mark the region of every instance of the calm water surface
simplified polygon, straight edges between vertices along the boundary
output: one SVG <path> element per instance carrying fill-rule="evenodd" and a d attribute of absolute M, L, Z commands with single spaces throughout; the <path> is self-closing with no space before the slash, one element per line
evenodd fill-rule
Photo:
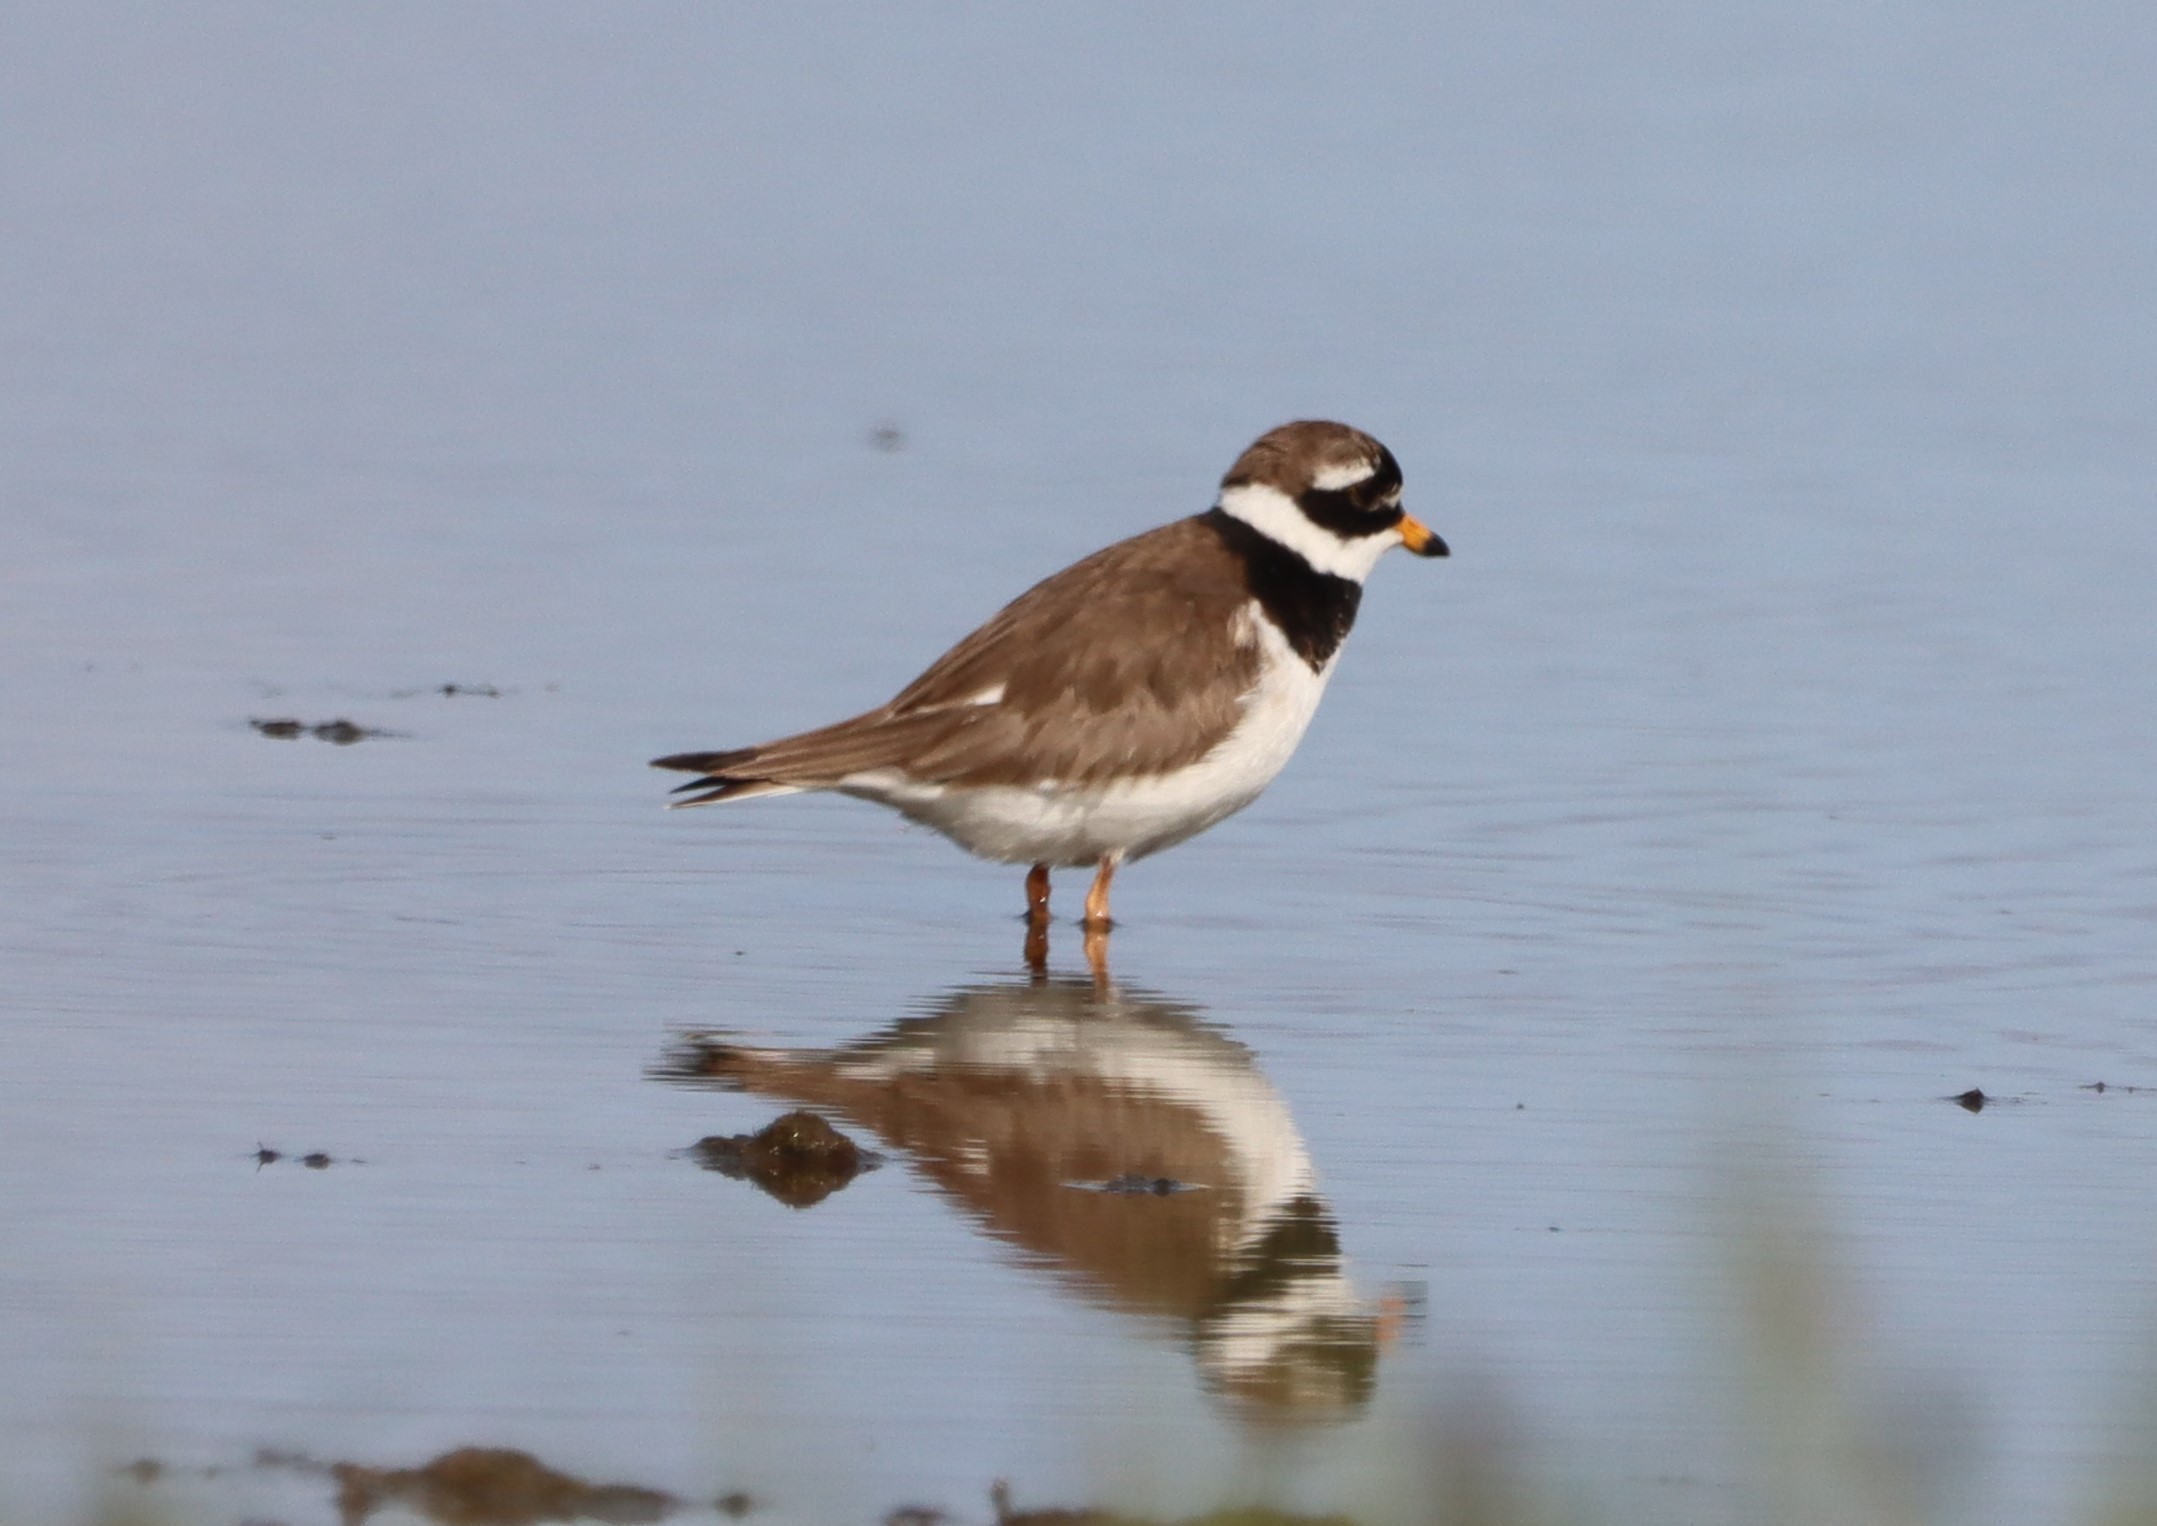
<path fill-rule="evenodd" d="M 1377 6 L 1317 29 L 1289 13 L 730 17 L 694 7 L 65 8 L 18 16 L 0 67 L 0 324 L 0 878 L 0 1520 L 62 1520 L 100 1487 L 136 1489 L 193 1520 L 333 1520 L 332 1463 L 410 1470 L 459 1447 L 521 1448 L 554 1469 L 706 1503 L 739 1488 L 769 1521 L 868 1520 L 910 1502 L 986 1519 L 991 1479 L 1037 1504 L 1110 1496 L 1191 1513 L 1241 1491 L 1309 1509 L 1372 1508 L 1441 1430 L 1510 1436 L 1525 1470 L 1618 1519 L 1746 1519 L 1753 1438 L 1800 1429 L 1746 1366 L 1744 1225 L 1782 1223 L 1827 1285 L 1843 1426 L 1884 1443 L 1959 1520 L 2073 1520 L 2157 1451 L 2140 1402 L 2157 1370 L 2157 566 L 2152 21 L 2143 8 L 1996 6 L 1962 16 L 1815 2 L 1765 17 L 1683 5 L 1624 22 L 1590 6 L 1500 20 Z M 1265 426 L 1339 415 L 1384 437 L 1452 560 L 1386 564 L 1310 740 L 1257 807 L 1120 880 L 1110 980 L 1094 982 L 1066 925 L 1039 980 L 1020 960 L 1019 878 L 858 803 L 800 798 L 668 815 L 648 756 L 756 740 L 870 705 L 1025 584 L 1106 541 L 1206 505 L 1221 469 Z M 883 1161 L 805 1209 L 700 1166 L 693 1147 L 809 1106 Z M 353 745 L 257 731 L 274 718 L 378 729 Z M 1186 1190 L 1101 1191 L 1128 1173 Z"/>

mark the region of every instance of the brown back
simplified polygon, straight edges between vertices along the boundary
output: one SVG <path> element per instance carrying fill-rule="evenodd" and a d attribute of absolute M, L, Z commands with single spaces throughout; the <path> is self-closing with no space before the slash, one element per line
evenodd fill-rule
<path fill-rule="evenodd" d="M 943 656 L 885 707 L 824 728 L 717 758 L 727 775 L 826 788 L 849 774 L 900 763 L 918 781 L 957 785 L 1060 783 L 1082 785 L 1176 769 L 1202 758 L 1235 724 L 1261 669 L 1255 631 L 1237 616 L 1252 600 L 1242 561 L 1203 516 L 1167 525 L 1108 547 L 1029 589 Z M 1002 686 L 1001 703 L 974 704 L 976 697 Z M 672 767 L 701 762 L 687 756 Z"/>

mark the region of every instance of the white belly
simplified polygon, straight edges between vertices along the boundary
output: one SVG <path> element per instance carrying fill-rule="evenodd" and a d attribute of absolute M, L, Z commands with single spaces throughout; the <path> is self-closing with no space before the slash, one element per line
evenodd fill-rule
<path fill-rule="evenodd" d="M 910 781 L 887 769 L 859 775 L 844 784 L 844 792 L 892 806 L 984 858 L 1007 863 L 1090 864 L 1113 853 L 1132 860 L 1174 845 L 1217 823 L 1255 800 L 1291 757 L 1317 708 L 1333 664 L 1316 673 L 1287 647 L 1269 621 L 1256 621 L 1265 652 L 1260 681 L 1245 697 L 1243 717 L 1234 730 L 1199 761 L 1174 771 L 1086 789 L 1054 784 L 959 789 Z"/>

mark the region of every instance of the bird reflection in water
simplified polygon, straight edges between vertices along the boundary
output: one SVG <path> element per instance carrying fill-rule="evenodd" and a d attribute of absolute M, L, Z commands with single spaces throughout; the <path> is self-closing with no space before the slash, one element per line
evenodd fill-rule
<path fill-rule="evenodd" d="M 692 1037 L 657 1073 L 829 1111 L 876 1135 L 993 1235 L 1091 1300 L 1131 1314 L 1172 1318 L 1186 1332 L 1206 1386 L 1242 1418 L 1265 1423 L 1320 1423 L 1353 1417 L 1372 1396 L 1380 1351 L 1398 1320 L 1397 1305 L 1361 1299 L 1346 1276 L 1333 1217 L 1317 1190 L 1315 1169 L 1287 1106 L 1258 1069 L 1253 1055 L 1186 1005 L 1109 982 L 1036 978 L 953 989 L 930 1012 L 838 1049 L 753 1048 L 717 1034 Z"/>
<path fill-rule="evenodd" d="M 1048 878 L 1045 868 L 1037 867 L 1027 880 L 1028 908 L 1025 919 L 1027 929 L 1022 951 L 1026 967 L 1037 983 L 1046 977 L 1048 969 L 1050 919 L 1048 913 Z M 1083 927 L 1082 950 L 1097 987 L 1105 987 L 1110 979 L 1108 960 L 1110 923 L 1090 921 Z"/>

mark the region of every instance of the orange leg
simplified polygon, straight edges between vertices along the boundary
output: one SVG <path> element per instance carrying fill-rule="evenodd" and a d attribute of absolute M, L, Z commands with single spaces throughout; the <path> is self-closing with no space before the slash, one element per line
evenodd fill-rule
<path fill-rule="evenodd" d="M 1121 854 L 1108 854 L 1101 858 L 1096 876 L 1085 900 L 1085 914 L 1081 925 L 1089 931 L 1105 933 L 1112 929 L 1113 923 L 1109 913 L 1110 885 Z"/>
<path fill-rule="evenodd" d="M 1030 870 L 1026 880 L 1027 900 L 1027 930 L 1023 951 L 1023 956 L 1030 972 L 1037 978 L 1045 976 L 1048 947 L 1048 931 L 1049 867 L 1044 863 L 1036 863 Z"/>

